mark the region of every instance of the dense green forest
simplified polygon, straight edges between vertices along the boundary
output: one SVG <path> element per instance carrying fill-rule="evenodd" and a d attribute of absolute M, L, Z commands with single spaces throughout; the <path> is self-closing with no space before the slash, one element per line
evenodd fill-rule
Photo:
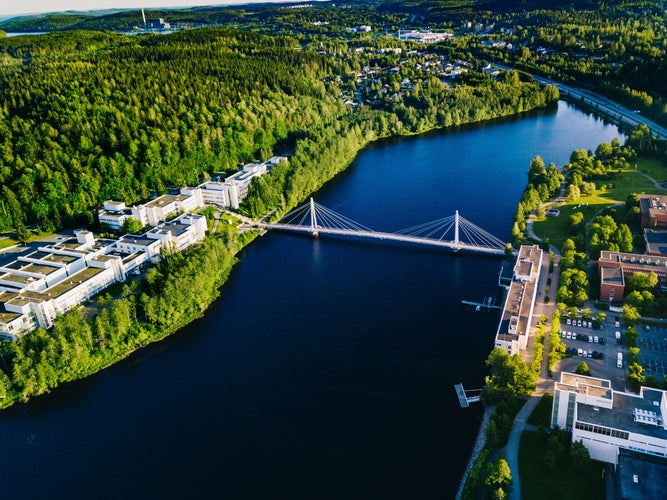
<path fill-rule="evenodd" d="M 351 72 L 359 71 L 370 60 L 350 49 L 336 55 L 301 47 L 294 39 L 223 29 L 198 29 L 167 35 L 132 36 L 95 32 L 71 32 L 0 39 L 0 57 L 3 61 L 0 81 L 0 229 L 16 229 L 21 235 L 26 225 L 37 224 L 46 231 L 65 226 L 93 224 L 95 208 L 108 198 L 133 203 L 173 186 L 192 185 L 214 172 L 233 172 L 240 163 L 265 158 L 276 152 L 295 151 L 293 161 L 258 183 L 245 209 L 254 216 L 285 202 L 290 206 L 332 176 L 362 145 L 378 137 L 419 132 L 433 128 L 474 122 L 548 106 L 558 99 L 557 91 L 508 77 L 504 83 L 485 78 L 448 87 L 433 77 L 411 90 L 402 92 L 383 107 L 355 109 L 342 102 L 341 93 Z M 400 81 L 401 72 L 382 77 L 389 81 Z M 396 65 L 399 56 L 386 62 Z"/>

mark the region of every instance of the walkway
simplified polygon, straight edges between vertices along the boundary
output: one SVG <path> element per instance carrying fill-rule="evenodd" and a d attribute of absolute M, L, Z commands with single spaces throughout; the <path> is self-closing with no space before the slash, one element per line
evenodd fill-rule
<path fill-rule="evenodd" d="M 512 491 L 509 497 L 513 500 L 521 500 L 521 493 L 519 477 L 519 467 L 518 454 L 521 434 L 526 426 L 526 421 L 541 399 L 541 396 L 533 395 L 528 400 L 516 416 L 514 423 L 506 448 L 506 459 L 510 468 L 512 476 Z"/>

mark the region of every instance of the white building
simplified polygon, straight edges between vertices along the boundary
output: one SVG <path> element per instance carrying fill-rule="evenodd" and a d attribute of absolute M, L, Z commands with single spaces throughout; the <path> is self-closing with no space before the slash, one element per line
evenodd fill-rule
<path fill-rule="evenodd" d="M 160 247 L 172 251 L 180 251 L 195 243 L 204 239 L 207 228 L 206 218 L 202 215 L 186 214 L 170 222 L 166 222 L 152 229 L 145 234 L 146 238 L 160 242 Z"/>
<path fill-rule="evenodd" d="M 254 178 L 264 175 L 277 165 L 287 162 L 287 158 L 283 156 L 275 156 L 261 163 L 251 163 L 243 166 L 239 172 L 227 177 L 223 182 L 217 181 L 207 181 L 198 186 L 201 190 L 203 202 L 212 204 L 223 207 L 231 207 L 235 209 L 239 209 L 239 204 L 247 197 L 249 186 Z"/>
<path fill-rule="evenodd" d="M 180 195 L 163 195 L 147 202 L 127 208 L 123 202 L 108 200 L 103 205 L 103 209 L 98 212 L 99 223 L 106 223 L 114 230 L 121 230 L 126 219 L 133 218 L 144 226 L 148 225 L 156 226 L 171 216 L 193 211 L 204 206 L 204 200 L 201 187 L 186 188 L 180 188 Z"/>
<path fill-rule="evenodd" d="M 589 451 L 592 459 L 618 464 L 619 451 L 623 449 L 661 457 L 667 457 L 667 392 L 642 386 L 639 395 L 611 390 L 611 381 L 603 379 L 562 372 L 560 380 L 555 385 L 551 424 L 572 432 L 572 442 L 581 441 Z"/>
<path fill-rule="evenodd" d="M 103 209 L 98 212 L 98 216 L 100 224 L 107 224 L 112 230 L 120 231 L 124 222 L 132 217 L 132 210 L 126 207 L 125 203 L 111 200 L 106 200 L 103 205 Z"/>
<path fill-rule="evenodd" d="M 403 31 L 398 30 L 398 39 L 405 41 L 416 41 L 423 44 L 440 42 L 448 39 L 453 38 L 453 34 L 444 32 L 436 33 L 429 31 L 417 31 L 415 30 Z"/>
<path fill-rule="evenodd" d="M 526 349 L 529 336 L 541 267 L 543 252 L 537 245 L 530 246 L 522 245 L 519 250 L 517 260 L 513 269 L 513 279 L 508 288 L 505 302 L 495 339 L 495 346 L 504 349 L 511 355 L 517 354 L 522 350 Z"/>
<path fill-rule="evenodd" d="M 125 281 L 130 273 L 145 262 L 159 260 L 161 248 L 167 247 L 173 251 L 179 251 L 204 239 L 207 227 L 206 220 L 203 215 L 185 214 L 170 222 L 164 223 L 141 236 L 126 235 L 118 240 L 102 239 L 95 240 L 90 231 L 78 231 L 75 238 L 63 238 L 50 245 L 41 246 L 38 251 L 20 257 L 0 269 L 0 338 L 14 340 L 37 327 L 50 328 L 58 314 L 62 314 L 97 294 L 112 283 Z"/>
<path fill-rule="evenodd" d="M 204 206 L 202 192 L 200 187 L 194 188 L 182 188 L 179 195 L 172 195 L 166 194 L 158 197 L 142 205 L 136 205 L 132 207 L 133 217 L 144 225 L 149 225 L 155 227 L 172 215 L 176 215 L 193 211 Z"/>
<path fill-rule="evenodd" d="M 200 185 L 204 203 L 222 208 L 226 208 L 230 206 L 228 187 L 224 182 L 216 181 L 207 181 Z"/>

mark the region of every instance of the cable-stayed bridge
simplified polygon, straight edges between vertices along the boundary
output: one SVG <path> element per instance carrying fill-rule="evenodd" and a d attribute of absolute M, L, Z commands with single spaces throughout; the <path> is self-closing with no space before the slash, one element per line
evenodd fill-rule
<path fill-rule="evenodd" d="M 314 235 L 323 234 L 392 241 L 447 248 L 456 252 L 461 251 L 505 256 L 506 243 L 459 215 L 457 210 L 454 215 L 392 233 L 375 231 L 317 203 L 311 198 L 309 202 L 291 211 L 278 223 L 268 223 L 260 222 L 255 225 L 269 229 L 306 233 Z"/>

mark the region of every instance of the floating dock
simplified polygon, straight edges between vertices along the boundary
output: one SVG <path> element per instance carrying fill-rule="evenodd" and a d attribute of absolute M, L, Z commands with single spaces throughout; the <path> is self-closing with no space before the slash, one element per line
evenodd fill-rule
<path fill-rule="evenodd" d="M 461 302 L 466 305 L 476 306 L 475 307 L 476 310 L 480 310 L 481 308 L 496 309 L 502 309 L 502 306 L 497 305 L 493 302 L 491 297 L 486 297 L 483 302 L 478 302 L 463 300 Z"/>
<path fill-rule="evenodd" d="M 459 399 L 459 402 L 462 408 L 467 408 L 470 403 L 479 402 L 480 400 L 480 395 L 468 397 L 464 389 L 462 384 L 456 384 L 454 387 L 456 392 Z M 473 391 L 478 392 L 482 390 L 480 389 L 472 390 Z"/>

